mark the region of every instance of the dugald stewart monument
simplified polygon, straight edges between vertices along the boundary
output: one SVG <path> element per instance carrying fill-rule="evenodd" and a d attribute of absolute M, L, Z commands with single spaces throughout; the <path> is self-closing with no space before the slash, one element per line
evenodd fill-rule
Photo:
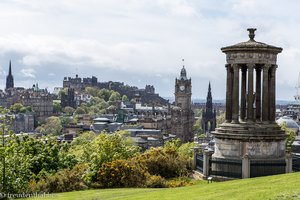
<path fill-rule="evenodd" d="M 234 45 L 221 48 L 221 51 L 226 54 L 226 63 L 225 65 L 227 73 L 226 88 L 226 121 L 212 133 L 215 138 L 215 150 L 211 158 L 211 174 L 218 176 L 223 176 L 233 178 L 244 178 L 286 173 L 290 165 L 287 158 L 285 150 L 285 143 L 286 137 L 284 131 L 275 123 L 276 97 L 276 81 L 277 55 L 282 52 L 282 48 L 255 41 L 255 28 L 249 28 L 249 40 Z"/>

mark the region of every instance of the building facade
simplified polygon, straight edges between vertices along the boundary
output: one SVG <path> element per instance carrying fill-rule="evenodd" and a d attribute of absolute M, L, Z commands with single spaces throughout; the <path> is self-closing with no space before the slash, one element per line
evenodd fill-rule
<path fill-rule="evenodd" d="M 171 110 L 171 116 L 172 114 L 171 123 L 171 133 L 175 135 L 184 143 L 193 141 L 194 136 L 193 132 L 194 118 L 194 113 L 191 108 L 191 100 L 192 92 L 191 77 L 189 80 L 187 77 L 186 70 L 183 65 L 182 71 L 181 69 L 180 77 L 175 79 L 175 105 Z"/>

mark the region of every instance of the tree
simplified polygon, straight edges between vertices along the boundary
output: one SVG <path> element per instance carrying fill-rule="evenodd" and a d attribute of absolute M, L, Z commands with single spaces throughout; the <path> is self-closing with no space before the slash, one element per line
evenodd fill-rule
<path fill-rule="evenodd" d="M 86 87 L 85 90 L 87 93 L 94 97 L 99 97 L 100 95 L 100 90 L 98 88 L 94 87 Z"/>
<path fill-rule="evenodd" d="M 123 94 L 122 99 L 123 102 L 128 101 L 128 98 L 125 94 L 124 96 Z"/>
<path fill-rule="evenodd" d="M 291 152 L 292 150 L 292 145 L 295 140 L 297 134 L 295 133 L 297 132 L 292 129 L 290 129 L 286 127 L 286 123 L 285 122 L 281 125 L 281 129 L 284 130 L 286 135 L 287 135 L 286 144 L 286 150 L 287 152 Z"/>
<path fill-rule="evenodd" d="M 193 125 L 193 129 L 197 136 L 204 134 L 204 132 L 202 128 L 202 118 L 198 118 L 195 122 L 194 127 Z"/>
<path fill-rule="evenodd" d="M 119 100 L 121 100 L 121 96 L 118 92 L 114 91 L 113 91 L 110 96 L 109 99 L 110 102 L 115 102 Z"/>
<path fill-rule="evenodd" d="M 195 117 L 202 118 L 203 110 L 201 109 L 195 109 L 194 114 L 195 112 Z"/>
<path fill-rule="evenodd" d="M 226 122 L 225 121 L 225 112 L 221 112 L 223 113 L 220 113 L 220 115 L 216 117 L 216 123 L 218 124 L 216 124 L 218 128 L 222 123 Z"/>
<path fill-rule="evenodd" d="M 89 105 L 89 114 L 101 114 L 106 112 L 104 111 L 108 108 L 109 104 L 102 99 L 98 97 L 92 97 L 91 101 Z"/>
<path fill-rule="evenodd" d="M 104 88 L 100 90 L 99 93 L 99 97 L 103 99 L 107 102 L 109 99 L 111 95 L 112 91 L 111 91 L 107 89 Z"/>
<path fill-rule="evenodd" d="M 69 115 L 73 115 L 73 114 L 75 110 L 75 109 L 69 106 L 66 106 L 63 110 L 63 112 Z"/>
<path fill-rule="evenodd" d="M 61 100 L 62 95 L 67 95 L 68 91 L 68 88 L 63 88 L 65 89 L 60 90 L 58 96 Z"/>
<path fill-rule="evenodd" d="M 31 108 L 30 106 L 26 107 L 24 106 L 20 103 L 16 103 L 14 104 L 10 107 L 10 111 L 15 114 L 20 113 L 22 113 L 31 112 Z"/>
<path fill-rule="evenodd" d="M 139 154 L 139 147 L 135 145 L 131 138 L 124 137 L 124 131 L 119 131 L 112 134 L 101 133 L 94 138 L 94 135 L 88 134 L 86 133 L 81 136 L 72 143 L 71 151 L 77 156 L 76 158 L 82 162 L 89 163 L 90 169 L 90 173 L 88 173 L 86 177 L 87 181 L 92 181 L 93 182 L 97 180 L 97 173 L 102 164 L 106 162 L 110 162 L 119 159 L 126 159 L 131 158 Z"/>
<path fill-rule="evenodd" d="M 61 104 L 58 102 L 53 102 L 53 112 L 56 113 L 60 113 L 62 111 Z"/>
<path fill-rule="evenodd" d="M 46 123 L 36 128 L 36 131 L 42 133 L 46 135 L 57 135 L 61 134 L 62 128 L 63 128 L 62 125 L 60 118 L 55 116 L 51 116 L 46 119 Z"/>
<path fill-rule="evenodd" d="M 86 113 L 84 109 L 80 107 L 78 107 L 75 111 L 76 116 L 77 115 L 81 114 L 85 114 Z"/>

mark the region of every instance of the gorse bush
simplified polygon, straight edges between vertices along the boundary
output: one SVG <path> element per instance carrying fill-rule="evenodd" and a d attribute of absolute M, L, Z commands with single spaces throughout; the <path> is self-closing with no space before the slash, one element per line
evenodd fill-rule
<path fill-rule="evenodd" d="M 188 171 L 186 161 L 180 156 L 179 155 L 175 149 L 158 148 L 154 148 L 135 158 L 137 161 L 145 165 L 147 169 L 148 172 L 152 175 L 158 175 L 164 178 L 170 178 L 187 175 Z"/>
<path fill-rule="evenodd" d="M 144 165 L 140 164 L 140 163 L 133 160 L 115 160 L 115 161 L 104 163 L 102 165 L 98 172 L 98 178 L 97 182 L 98 182 L 100 187 L 108 188 L 123 187 L 141 187 L 145 186 L 145 183 L 147 179 L 148 174 Z"/>
<path fill-rule="evenodd" d="M 146 184 L 147 187 L 152 188 L 163 188 L 167 187 L 167 181 L 165 179 L 158 175 L 152 175 L 148 177 Z"/>

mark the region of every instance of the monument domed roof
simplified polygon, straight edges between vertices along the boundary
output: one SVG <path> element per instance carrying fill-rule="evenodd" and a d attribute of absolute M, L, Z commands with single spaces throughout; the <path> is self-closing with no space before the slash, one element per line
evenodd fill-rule
<path fill-rule="evenodd" d="M 281 126 L 281 124 L 282 126 L 284 122 L 285 123 L 287 128 L 295 129 L 299 130 L 299 126 L 292 118 L 285 116 L 280 118 L 276 121 L 277 123 L 277 124 Z"/>
<path fill-rule="evenodd" d="M 251 38 L 247 41 L 239 43 L 234 45 L 221 48 L 222 52 L 227 53 L 225 52 L 238 51 L 266 51 L 270 52 L 279 53 L 283 50 L 281 49 L 283 48 L 270 45 L 260 42 L 255 41 L 254 39 L 255 35 L 254 33 L 256 29 L 252 28 L 247 29 L 249 32 L 249 38 Z"/>

